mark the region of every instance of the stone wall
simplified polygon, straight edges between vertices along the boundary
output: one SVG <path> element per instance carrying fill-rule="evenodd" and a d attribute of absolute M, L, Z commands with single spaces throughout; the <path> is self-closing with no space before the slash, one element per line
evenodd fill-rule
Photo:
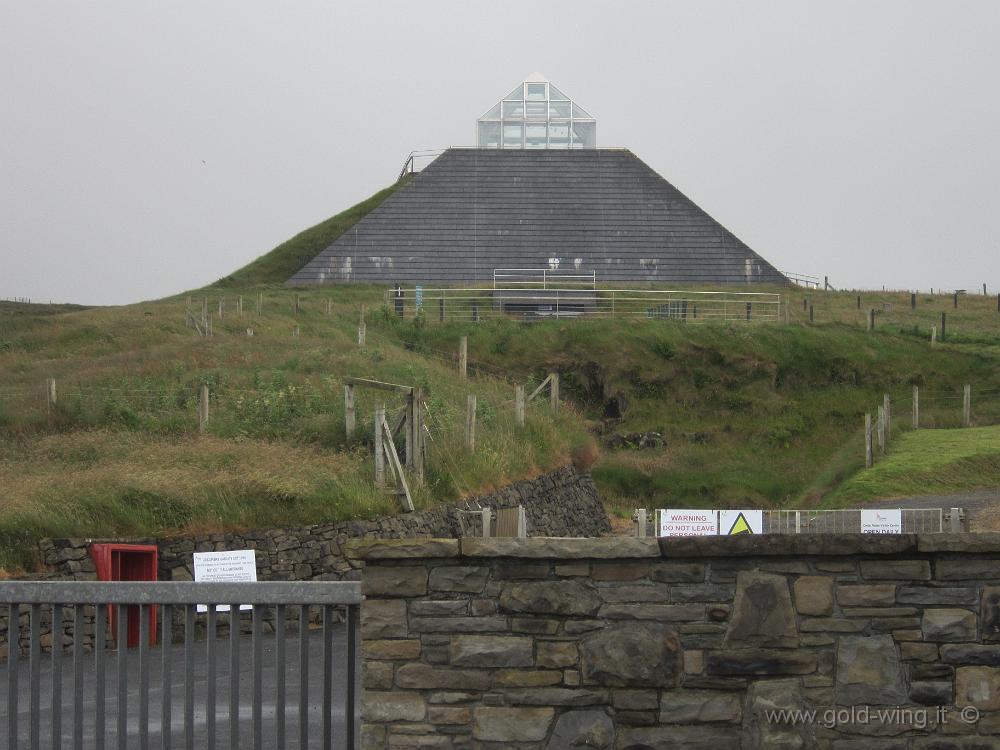
<path fill-rule="evenodd" d="M 457 537 L 481 534 L 481 522 L 478 516 L 462 512 L 483 507 L 502 508 L 525 505 L 528 536 L 590 537 L 610 533 L 610 526 L 591 477 L 568 466 L 533 479 L 518 482 L 495 492 L 467 499 L 459 503 L 369 520 L 357 520 L 290 528 L 257 530 L 248 532 L 147 539 L 47 539 L 40 543 L 39 554 L 48 571 L 40 577 L 54 579 L 96 580 L 96 571 L 89 552 L 90 543 L 97 541 L 123 541 L 158 545 L 160 580 L 193 580 L 192 552 L 239 549 L 256 549 L 259 580 L 337 580 L 355 576 L 343 553 L 343 545 L 352 538 Z"/>
<path fill-rule="evenodd" d="M 1000 747 L 1000 535 L 760 536 L 652 540 L 628 538 L 584 540 L 408 540 L 351 542 L 349 553 L 364 561 L 362 623 L 364 678 L 362 739 L 364 748 L 576 748 L 634 750 L 757 748 L 828 748 L 832 750 L 915 750 Z M 816 711 L 795 721 L 769 711 Z"/>
<path fill-rule="evenodd" d="M 39 554 L 47 569 L 25 578 L 33 580 L 96 580 L 96 570 L 90 554 L 90 544 L 96 541 L 119 541 L 158 545 L 159 580 L 192 581 L 192 552 L 238 549 L 256 549 L 258 580 L 339 580 L 359 577 L 342 552 L 349 538 L 453 537 L 482 533 L 480 516 L 462 512 L 483 507 L 501 508 L 525 505 L 528 534 L 551 536 L 596 536 L 610 532 L 610 525 L 590 475 L 568 466 L 530 480 L 521 481 L 500 490 L 451 505 L 443 505 L 421 511 L 367 520 L 348 521 L 293 528 L 259 530 L 248 532 L 150 539 L 51 539 L 40 542 Z M 7 611 L 0 608 L 0 656 L 5 652 Z M 41 625 L 45 645 L 51 642 L 48 613 L 45 609 Z M 22 647 L 27 648 L 27 611 L 22 616 Z M 68 620 L 64 629 L 67 648 L 72 644 L 72 630 Z M 88 610 L 88 646 L 92 635 L 92 612 Z M 176 632 L 181 633 L 181 614 L 178 610 Z"/>

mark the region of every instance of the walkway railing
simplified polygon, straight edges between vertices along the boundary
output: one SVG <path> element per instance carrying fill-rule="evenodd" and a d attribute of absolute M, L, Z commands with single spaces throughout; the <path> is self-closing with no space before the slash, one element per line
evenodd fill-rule
<path fill-rule="evenodd" d="M 6 665 L 0 660 L 0 675 L 5 671 L 6 745 L 11 748 L 72 747 L 106 748 L 215 748 L 217 719 L 229 723 L 229 747 L 286 747 L 286 722 L 297 724 L 297 747 L 333 748 L 336 722 L 337 747 L 354 748 L 357 674 L 357 623 L 361 594 L 358 582 L 168 583 L 0 582 L 0 611 L 7 619 L 0 632 L 7 647 Z M 229 666 L 220 673 L 219 638 L 227 629 Z M 242 674 L 241 647 L 249 645 L 249 674 Z M 138 628 L 138 647 L 128 648 L 130 625 Z M 343 651 L 342 664 L 334 664 L 335 644 Z M 335 624 L 337 611 L 345 612 L 346 627 Z M 108 701 L 108 683 L 115 685 L 116 699 Z M 228 696 L 228 711 L 216 702 L 220 695 Z M 299 658 L 289 658 L 289 639 Z M 248 689 L 249 701 L 241 702 L 241 689 Z M 249 630 L 249 644 L 243 644 L 242 631 Z M 294 622 L 298 638 L 286 632 Z M 184 634 L 173 647 L 175 630 Z M 335 686 L 342 700 L 335 707 Z M 163 644 L 157 649 L 157 629 Z M 62 682 L 66 671 L 70 687 Z"/>
<path fill-rule="evenodd" d="M 545 289 L 517 287 L 495 288 L 418 288 L 400 288 L 386 291 L 385 302 L 400 318 L 412 318 L 421 313 L 429 322 L 477 321 L 498 317 L 513 317 L 521 320 L 631 318 L 680 320 L 684 322 L 781 322 L 781 295 L 774 293 L 714 291 Z"/>

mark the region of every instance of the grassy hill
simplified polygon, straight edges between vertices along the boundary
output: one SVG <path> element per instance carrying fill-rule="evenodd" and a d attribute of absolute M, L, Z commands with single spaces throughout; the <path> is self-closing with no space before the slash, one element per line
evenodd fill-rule
<path fill-rule="evenodd" d="M 400 408 L 390 393 L 358 392 L 359 431 L 350 442 L 344 435 L 343 377 L 353 375 L 422 386 L 428 396 L 430 440 L 426 484 L 415 491 L 418 507 L 485 490 L 573 461 L 592 470 L 609 508 L 626 516 L 634 507 L 819 504 L 852 502 L 895 490 L 907 476 L 954 491 L 997 481 L 995 458 L 954 454 L 955 461 L 932 461 L 931 429 L 901 439 L 877 472 L 862 472 L 862 418 L 889 392 L 895 404 L 895 429 L 905 433 L 912 385 L 921 386 L 922 426 L 957 427 L 964 383 L 974 384 L 974 422 L 1000 424 L 1000 319 L 994 297 L 963 295 L 956 310 L 949 296 L 921 294 L 912 310 L 908 293 L 862 293 L 826 292 L 779 288 L 787 302 L 780 323 L 743 325 L 644 319 L 523 322 L 510 320 L 438 324 L 422 317 L 401 322 L 384 303 L 384 289 L 362 286 L 286 290 L 284 280 L 393 191 L 400 183 L 299 235 L 206 290 L 119 308 L 74 308 L 4 303 L 0 315 L 0 570 L 32 566 L 31 545 L 42 535 L 122 536 L 252 528 L 364 517 L 395 511 L 397 501 L 372 486 L 372 412 L 378 405 Z M 565 406 L 556 416 L 536 400 L 522 429 L 513 422 L 513 383 L 536 385 L 553 369 L 560 373 Z M 644 451 L 598 448 L 613 434 L 653 430 L 664 435 L 665 446 Z M 475 454 L 464 447 L 465 398 L 477 394 L 480 420 Z M 211 391 L 211 420 L 204 435 L 197 430 L 197 394 L 206 383 Z M 202 337 L 186 320 L 205 303 L 213 316 L 214 337 Z M 459 380 L 455 364 L 459 336 L 469 335 L 470 382 Z M 357 346 L 356 328 L 360 306 L 367 306 L 367 346 Z M 947 314 L 947 339 L 932 348 L 928 332 Z M 57 379 L 57 405 L 46 406 L 45 379 Z M 875 332 L 864 330 L 868 309 L 878 309 Z M 979 440 L 967 429 L 960 440 Z"/>

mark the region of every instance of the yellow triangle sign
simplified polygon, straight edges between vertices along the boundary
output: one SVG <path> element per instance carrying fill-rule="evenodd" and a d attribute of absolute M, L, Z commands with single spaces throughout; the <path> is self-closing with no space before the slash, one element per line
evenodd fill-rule
<path fill-rule="evenodd" d="M 753 533 L 752 529 L 750 526 L 743 513 L 741 511 L 733 523 L 728 532 L 728 535 L 749 534 Z"/>

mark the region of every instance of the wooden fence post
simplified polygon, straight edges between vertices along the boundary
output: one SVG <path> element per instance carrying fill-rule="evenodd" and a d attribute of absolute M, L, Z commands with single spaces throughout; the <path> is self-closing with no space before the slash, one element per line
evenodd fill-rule
<path fill-rule="evenodd" d="M 466 444 L 470 452 L 475 452 L 475 434 L 477 402 L 477 395 L 467 395 L 467 402 L 466 429 L 465 431 Z"/>
<path fill-rule="evenodd" d="M 959 296 L 957 291 L 955 291 L 953 297 L 953 305 L 954 309 L 958 309 L 958 296 Z"/>
<path fill-rule="evenodd" d="M 263 292 L 258 292 L 256 303 L 256 312 L 259 317 L 262 312 Z"/>
<path fill-rule="evenodd" d="M 967 427 L 971 427 L 971 385 L 968 384 L 964 386 L 963 401 L 963 426 Z"/>
<path fill-rule="evenodd" d="M 878 448 L 880 455 L 884 455 L 885 451 L 885 416 L 883 407 L 879 405 L 877 412 L 877 423 L 876 427 Z"/>
<path fill-rule="evenodd" d="M 912 389 L 912 426 L 914 430 L 919 429 L 919 386 L 914 385 Z"/>
<path fill-rule="evenodd" d="M 857 309 L 860 310 L 861 308 L 861 295 L 858 295 L 857 298 Z"/>
<path fill-rule="evenodd" d="M 516 423 L 521 426 L 523 426 L 525 422 L 525 390 L 523 385 L 515 385 L 515 413 Z"/>
<path fill-rule="evenodd" d="M 553 414 L 557 413 L 559 408 L 559 374 L 553 371 L 550 375 L 550 407 Z"/>
<path fill-rule="evenodd" d="M 889 398 L 889 393 L 882 394 L 882 410 L 885 415 L 885 439 L 887 443 L 892 440 L 892 402 Z"/>
<path fill-rule="evenodd" d="M 458 366 L 460 378 L 464 380 L 467 379 L 467 361 L 468 345 L 467 336 L 464 335 L 460 337 L 459 348 L 459 362 Z"/>
<path fill-rule="evenodd" d="M 243 297 L 241 294 L 238 298 L 238 314 L 241 319 L 243 315 Z"/>
<path fill-rule="evenodd" d="M 364 347 L 366 340 L 366 333 L 365 310 L 364 305 L 362 305 L 359 313 L 358 336 L 358 343 L 359 347 Z"/>
<path fill-rule="evenodd" d="M 911 293 L 911 309 L 916 309 L 916 293 Z"/>
<path fill-rule="evenodd" d="M 208 314 L 208 301 L 207 296 L 203 298 L 202 311 L 202 321 L 203 325 L 207 328 Z"/>
<path fill-rule="evenodd" d="M 410 411 L 408 428 L 412 430 L 411 449 L 413 453 L 413 458 L 411 464 L 418 482 L 423 482 L 424 471 L 423 467 L 424 447 L 421 406 L 423 399 L 423 391 L 419 388 L 414 388 L 412 398 L 412 406 Z"/>
<path fill-rule="evenodd" d="M 375 482 L 377 487 L 384 488 L 385 484 L 385 460 L 383 438 L 383 434 L 385 419 L 385 407 L 383 406 L 375 411 L 374 421 L 375 471 Z"/>
<path fill-rule="evenodd" d="M 809 321 L 810 323 L 814 322 L 814 307 L 811 303 L 809 306 Z"/>
<path fill-rule="evenodd" d="M 46 394 L 47 410 L 50 411 L 55 407 L 57 402 L 56 383 L 55 378 L 48 378 L 46 381 Z"/>
<path fill-rule="evenodd" d="M 206 429 L 209 421 L 209 386 L 206 384 L 201 387 L 199 410 L 199 431 L 203 433 Z"/>
<path fill-rule="evenodd" d="M 866 413 L 864 423 L 865 445 L 865 464 L 866 468 L 871 468 L 873 464 L 872 418 L 870 413 Z"/>
<path fill-rule="evenodd" d="M 354 386 L 349 384 L 344 386 L 345 406 L 345 433 L 348 440 L 352 439 L 356 424 L 355 399 Z"/>
<path fill-rule="evenodd" d="M 869 309 L 868 324 L 867 331 L 875 331 L 875 321 L 876 317 L 874 308 Z"/>
<path fill-rule="evenodd" d="M 445 300 L 443 296 L 439 300 L 439 322 L 444 324 L 445 318 Z"/>
<path fill-rule="evenodd" d="M 931 333 L 930 342 L 932 347 L 936 345 L 937 337 L 937 326 L 931 326 Z"/>
<path fill-rule="evenodd" d="M 645 538 L 647 535 L 647 510 L 642 508 L 636 510 L 637 538 Z"/>
<path fill-rule="evenodd" d="M 483 530 L 483 537 L 487 538 L 491 536 L 491 530 L 492 510 L 487 507 L 480 510 Z"/>
<path fill-rule="evenodd" d="M 220 297 L 218 304 L 218 316 L 221 321 L 224 317 L 224 297 Z"/>
<path fill-rule="evenodd" d="M 944 342 L 946 338 L 946 313 L 942 311 L 941 315 L 940 338 L 941 341 Z"/>
<path fill-rule="evenodd" d="M 297 292 L 294 297 L 294 313 L 297 314 L 300 312 L 300 296 Z"/>

